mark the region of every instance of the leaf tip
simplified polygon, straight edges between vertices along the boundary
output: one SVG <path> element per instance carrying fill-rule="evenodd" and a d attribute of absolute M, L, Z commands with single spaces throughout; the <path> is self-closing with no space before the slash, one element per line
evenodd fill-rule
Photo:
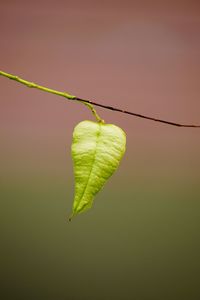
<path fill-rule="evenodd" d="M 69 222 L 71 222 L 74 215 L 74 213 L 72 213 L 68 219 Z"/>

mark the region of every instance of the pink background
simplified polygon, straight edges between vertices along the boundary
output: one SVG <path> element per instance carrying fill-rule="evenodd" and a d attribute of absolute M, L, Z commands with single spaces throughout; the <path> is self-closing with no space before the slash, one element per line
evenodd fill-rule
<path fill-rule="evenodd" d="M 73 127 L 80 121 L 94 118 L 83 104 L 67 101 L 63 98 L 25 87 L 14 81 L 0 77 L 0 126 L 1 154 L 0 158 L 1 210 L 3 285 L 8 296 L 13 294 L 25 299 L 106 299 L 195 299 L 199 282 L 199 257 L 200 163 L 200 129 L 177 128 L 98 108 L 98 112 L 107 123 L 113 123 L 123 128 L 127 134 L 127 152 L 118 171 L 97 198 L 93 210 L 79 217 L 70 226 L 64 221 L 70 212 L 73 198 L 73 173 L 70 150 Z M 200 124 L 200 1 L 90 1 L 0 1 L 1 70 L 48 87 L 68 92 L 74 95 L 131 111 L 176 122 Z M 90 279 L 92 287 L 88 286 L 87 275 Z"/>

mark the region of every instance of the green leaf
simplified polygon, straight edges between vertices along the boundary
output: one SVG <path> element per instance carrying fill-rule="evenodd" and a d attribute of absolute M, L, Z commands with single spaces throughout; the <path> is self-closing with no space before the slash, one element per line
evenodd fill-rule
<path fill-rule="evenodd" d="M 73 133 L 72 152 L 72 156 L 74 165 L 75 185 L 75 194 L 74 198 L 72 216 L 76 214 L 84 211 L 92 206 L 94 197 L 100 190 L 108 179 L 117 168 L 125 151 L 126 143 L 126 136 L 123 130 L 115 125 L 100 123 L 89 121 L 83 121 L 76 126 Z"/>

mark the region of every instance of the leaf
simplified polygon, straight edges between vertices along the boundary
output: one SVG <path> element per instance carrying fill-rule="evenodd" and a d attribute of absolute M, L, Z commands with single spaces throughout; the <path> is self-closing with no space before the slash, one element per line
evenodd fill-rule
<path fill-rule="evenodd" d="M 125 151 L 126 143 L 126 136 L 123 130 L 115 125 L 100 123 L 89 121 L 81 121 L 75 128 L 73 133 L 72 152 L 72 157 L 74 165 L 75 187 L 75 194 L 74 198 L 72 216 L 85 210 L 91 208 L 94 196 L 98 193 L 108 179 L 117 168 Z"/>

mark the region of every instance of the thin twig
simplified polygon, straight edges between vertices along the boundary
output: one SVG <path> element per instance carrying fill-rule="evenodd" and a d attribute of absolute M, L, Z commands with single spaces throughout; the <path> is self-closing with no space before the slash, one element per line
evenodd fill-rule
<path fill-rule="evenodd" d="M 145 119 L 170 125 L 180 127 L 200 128 L 200 125 L 184 124 L 169 121 L 152 117 L 141 114 L 128 111 L 118 108 L 107 105 L 101 104 L 87 99 L 83 99 L 72 95 L 66 92 L 62 92 L 42 86 L 39 85 L 20 78 L 17 76 L 1 71 L 0 70 L 0 75 L 1 75 L 10 79 L 14 80 L 27 86 L 27 87 L 34 88 L 47 92 L 61 96 L 68 99 L 69 100 L 73 100 L 81 102 L 83 102 L 83 104 L 88 104 L 89 109 L 90 109 L 97 119 L 98 123 L 99 122 L 103 121 L 98 115 L 94 108 L 93 109 L 92 105 L 101 107 L 110 110 L 115 111 Z"/>
<path fill-rule="evenodd" d="M 182 124 L 165 120 L 152 117 L 144 115 L 137 113 L 132 112 L 124 110 L 114 107 L 102 104 L 97 103 L 89 100 L 86 100 L 79 98 L 76 97 L 74 100 L 82 101 L 83 102 L 87 102 L 93 105 L 97 106 L 114 111 L 115 111 L 131 115 L 141 118 L 158 122 L 171 125 L 173 126 L 182 127 L 187 127 L 200 128 L 200 125 L 184 124 Z"/>

